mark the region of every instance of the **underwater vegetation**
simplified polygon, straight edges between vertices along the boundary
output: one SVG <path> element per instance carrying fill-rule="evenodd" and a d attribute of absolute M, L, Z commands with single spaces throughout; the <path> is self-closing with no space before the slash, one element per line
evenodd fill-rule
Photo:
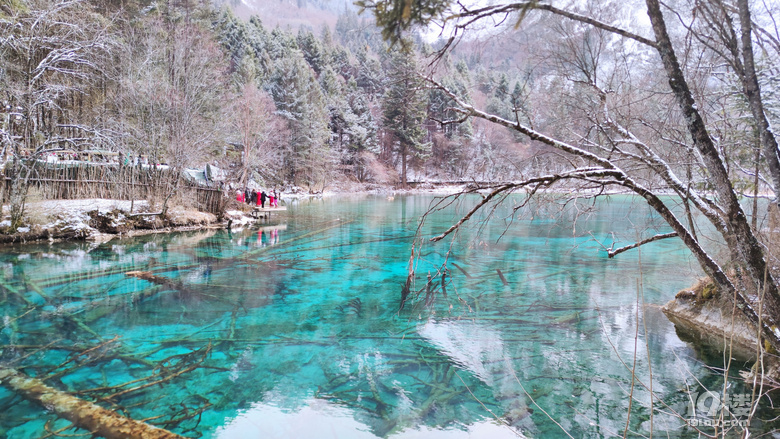
<path fill-rule="evenodd" d="M 566 436 L 608 437 L 625 429 L 632 373 L 620 362 L 632 361 L 635 339 L 641 346 L 636 376 L 649 383 L 648 364 L 652 364 L 654 395 L 636 388 L 629 429 L 645 433 L 652 417 L 655 430 L 681 434 L 689 429 L 668 407 L 684 413 L 689 392 L 722 384 L 722 377 L 701 361 L 658 311 L 638 303 L 637 280 L 640 269 L 644 279 L 643 301 L 660 305 L 699 274 L 689 269 L 686 250 L 670 241 L 643 249 L 641 267 L 632 256 L 610 259 L 566 228 L 546 227 L 535 221 L 518 221 L 508 233 L 500 227 L 462 233 L 456 242 L 422 248 L 413 278 L 407 283 L 410 246 L 430 197 L 415 197 L 322 201 L 293 208 L 284 224 L 269 222 L 253 229 L 154 235 L 99 244 L 67 243 L 8 247 L 0 256 L 0 370 L 14 370 L 57 390 L 129 418 L 187 437 L 308 437 L 303 424 L 326 425 L 348 437 L 396 437 L 433 430 L 455 437 Z M 4 383 L 0 391 L 0 437 L 43 438 L 89 433 Z M 628 215 L 618 204 L 584 225 L 592 235 L 606 236 Z M 441 212 L 426 225 L 434 230 L 450 223 L 454 213 Z M 278 240 L 268 240 L 269 231 L 277 227 Z M 635 223 L 648 214 L 634 209 Z M 399 306 L 406 286 L 406 306 Z"/>

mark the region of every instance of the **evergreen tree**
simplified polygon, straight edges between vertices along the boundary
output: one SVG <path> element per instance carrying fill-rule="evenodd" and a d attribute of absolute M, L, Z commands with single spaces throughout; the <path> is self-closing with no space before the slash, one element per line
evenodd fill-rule
<path fill-rule="evenodd" d="M 344 141 L 345 121 L 344 115 L 348 108 L 344 93 L 344 89 L 343 78 L 336 74 L 329 65 L 321 74 L 319 80 L 329 118 L 331 146 L 335 147 L 342 151 Z"/>
<path fill-rule="evenodd" d="M 310 30 L 306 30 L 302 27 L 299 31 L 297 38 L 297 42 L 298 46 L 302 52 L 304 58 L 318 76 L 321 74 L 325 67 L 329 62 L 326 50 L 321 43 L 313 34 Z"/>
<path fill-rule="evenodd" d="M 407 186 L 408 159 L 423 159 L 430 151 L 430 144 L 425 142 L 426 132 L 423 126 L 426 116 L 426 95 L 423 91 L 423 84 L 417 74 L 417 65 L 414 54 L 408 49 L 402 49 L 391 54 L 388 60 L 388 86 L 383 100 L 385 129 L 395 138 L 396 154 L 401 159 L 401 182 L 403 187 Z"/>
<path fill-rule="evenodd" d="M 522 83 L 518 80 L 515 84 L 514 88 L 510 96 L 510 102 L 512 106 L 512 109 L 515 119 L 527 125 L 531 126 L 530 112 L 527 93 Z"/>
<path fill-rule="evenodd" d="M 328 24 L 322 24 L 320 32 L 320 40 L 323 46 L 327 51 L 331 51 L 334 45 L 332 35 L 330 28 Z"/>
<path fill-rule="evenodd" d="M 333 51 L 331 57 L 331 65 L 335 71 L 343 77 L 348 80 L 357 76 L 357 70 L 352 61 L 352 56 L 349 50 L 341 46 L 337 46 Z"/>
<path fill-rule="evenodd" d="M 272 61 L 278 61 L 285 58 L 292 58 L 295 51 L 299 51 L 298 43 L 295 37 L 277 27 L 271 33 L 266 46 L 268 55 Z"/>
<path fill-rule="evenodd" d="M 430 129 L 436 131 L 433 137 L 432 154 L 432 166 L 460 179 L 469 166 L 468 148 L 473 132 L 470 120 L 457 123 L 452 122 L 460 119 L 462 115 L 451 110 L 457 105 L 443 90 L 435 89 L 430 92 L 429 119 L 442 123 L 436 127 L 430 127 Z M 470 101 L 470 84 L 468 68 L 462 61 L 457 68 L 448 67 L 449 73 L 440 80 L 444 87 Z"/>
<path fill-rule="evenodd" d="M 382 65 L 374 58 L 370 56 L 364 48 L 357 53 L 356 57 L 358 62 L 357 79 L 356 79 L 358 86 L 362 88 L 370 95 L 381 95 L 383 91 L 383 82 L 387 73 L 383 71 Z"/>
<path fill-rule="evenodd" d="M 226 53 L 228 59 L 230 63 L 229 71 L 233 72 L 246 52 L 247 37 L 246 32 L 246 27 L 243 22 L 236 18 L 230 9 L 224 8 L 219 18 L 215 24 L 215 29 L 217 37 Z"/>
<path fill-rule="evenodd" d="M 261 21 L 256 17 L 252 17 L 246 27 L 247 44 L 252 52 L 256 67 L 256 76 L 259 83 L 262 83 L 270 73 L 272 62 L 269 50 L 271 36 L 264 27 Z"/>
<path fill-rule="evenodd" d="M 509 90 L 509 80 L 507 75 L 504 71 L 499 76 L 498 84 L 494 92 L 494 96 L 500 100 L 505 100 L 508 98 Z"/>
<path fill-rule="evenodd" d="M 277 108 L 277 113 L 285 119 L 290 133 L 290 147 L 284 161 L 284 166 L 289 180 L 297 184 L 307 184 L 311 191 L 316 185 L 324 185 L 332 170 L 333 161 L 328 152 L 327 146 L 328 134 L 328 115 L 323 94 L 313 72 L 304 59 L 300 51 L 293 51 L 290 56 L 281 58 L 276 62 L 270 80 L 269 87 Z"/>
<path fill-rule="evenodd" d="M 254 81 L 263 76 L 262 70 L 256 56 L 256 51 L 250 41 L 248 26 L 234 16 L 230 9 L 224 9 L 219 19 L 215 24 L 215 34 L 226 53 L 229 64 L 228 71 L 231 75 L 233 84 L 235 89 L 243 88 L 250 80 Z M 250 25 L 254 30 L 254 25 Z"/>
<path fill-rule="evenodd" d="M 371 112 L 368 98 L 364 91 L 358 88 L 355 80 L 351 79 L 347 84 L 347 109 L 344 113 L 344 129 L 343 133 L 346 138 L 347 152 L 346 164 L 352 165 L 355 177 L 360 181 L 364 181 L 369 176 L 366 162 L 367 154 L 378 154 L 377 123 Z"/>

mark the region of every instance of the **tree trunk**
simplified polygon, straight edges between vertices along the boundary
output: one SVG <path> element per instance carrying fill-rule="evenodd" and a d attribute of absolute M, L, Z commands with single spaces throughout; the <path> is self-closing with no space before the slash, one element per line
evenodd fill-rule
<path fill-rule="evenodd" d="M 402 182 L 402 188 L 406 190 L 407 184 L 407 150 L 406 145 L 402 140 L 401 144 L 401 148 L 402 170 L 401 176 Z"/>
<path fill-rule="evenodd" d="M 780 348 L 780 339 L 770 327 L 777 327 L 780 316 L 780 295 L 773 277 L 768 273 L 763 251 L 752 230 L 745 214 L 739 203 L 720 155 L 697 108 L 681 67 L 677 59 L 669 36 L 658 0 L 646 0 L 649 16 L 656 38 L 658 51 L 669 79 L 669 84 L 684 115 L 688 129 L 695 146 L 701 154 L 707 169 L 710 174 L 709 178 L 723 207 L 727 230 L 724 237 L 738 270 L 737 277 L 741 282 L 735 295 L 743 302 L 741 308 L 752 321 L 756 322 L 755 313 L 746 299 L 748 293 L 758 294 L 765 291 L 764 316 L 767 321 L 763 328 L 763 333 L 776 349 Z M 722 288 L 726 286 L 723 281 L 712 279 Z M 729 281 L 730 287 L 726 292 L 735 288 Z"/>
<path fill-rule="evenodd" d="M 774 203 L 778 203 L 780 194 L 780 159 L 778 155 L 778 145 L 765 114 L 761 93 L 755 68 L 754 55 L 752 45 L 752 24 L 748 0 L 737 0 L 738 5 L 741 31 L 742 54 L 744 69 L 744 74 L 742 79 L 744 91 L 752 114 L 756 122 L 760 138 L 771 176 L 775 195 Z"/>
<path fill-rule="evenodd" d="M 139 421 L 127 418 L 88 401 L 83 400 L 48 386 L 38 379 L 30 377 L 12 368 L 0 367 L 0 383 L 28 400 L 38 404 L 47 410 L 55 413 L 59 416 L 70 421 L 77 427 L 88 431 L 95 435 L 110 439 L 184 439 L 184 437 Z"/>
<path fill-rule="evenodd" d="M 22 225 L 22 221 L 25 213 L 25 207 L 27 195 L 29 173 L 29 169 L 26 174 L 22 175 L 23 165 L 19 157 L 15 156 L 12 160 L 12 166 L 11 171 L 12 181 L 9 199 L 9 204 L 11 227 L 11 231 L 14 232 Z"/>

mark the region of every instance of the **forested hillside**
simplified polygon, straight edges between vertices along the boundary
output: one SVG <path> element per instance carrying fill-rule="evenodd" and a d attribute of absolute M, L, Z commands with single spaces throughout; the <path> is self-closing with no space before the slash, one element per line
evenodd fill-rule
<path fill-rule="evenodd" d="M 2 146 L 9 163 L 6 175 L 17 175 L 25 164 L 17 159 L 29 156 L 40 158 L 59 150 L 108 150 L 181 169 L 211 163 L 231 171 L 231 179 L 243 185 L 251 181 L 266 185 L 295 185 L 317 192 L 340 180 L 394 184 L 429 178 L 448 180 L 509 178 L 516 172 L 516 161 L 524 155 L 524 147 L 506 131 L 467 123 L 446 125 L 435 123 L 453 117 L 450 99 L 439 91 L 431 91 L 417 74 L 430 61 L 421 56 L 433 50 L 420 42 L 389 50 L 369 16 L 359 16 L 353 9 L 342 5 L 333 26 L 267 27 L 259 18 L 239 19 L 228 6 L 188 0 L 162 2 L 13 0 L 3 2 L 0 32 L 3 44 L 0 90 L 3 97 Z M 524 88 L 521 82 L 502 74 L 489 74 L 483 66 L 474 73 L 467 62 L 447 59 L 437 63 L 437 77 L 449 86 L 497 108 L 509 109 Z M 336 7 L 331 5 L 300 4 L 300 10 L 325 9 L 332 15 Z"/>
<path fill-rule="evenodd" d="M 264 2 L 250 5 L 269 15 L 288 8 L 304 16 L 336 17 L 333 24 L 270 27 L 257 17 L 242 19 L 231 11 L 237 4 L 187 0 L 161 2 L 135 1 L 98 1 L 2 0 L 0 11 L 2 118 L 0 122 L 6 176 L 22 175 L 25 157 L 43 158 L 54 151 L 106 150 L 181 169 L 210 163 L 229 171 L 231 180 L 242 186 L 249 184 L 296 186 L 315 192 L 334 187 L 339 181 L 398 185 L 426 179 L 495 181 L 516 179 L 535 171 L 554 172 L 568 163 L 556 150 L 510 127 L 480 118 L 464 118 L 452 108 L 468 104 L 501 118 L 579 145 L 600 144 L 612 118 L 603 105 L 614 106 L 612 113 L 632 120 L 672 154 L 675 145 L 686 142 L 682 121 L 665 91 L 659 67 L 631 42 L 561 17 L 537 15 L 522 18 L 522 26 L 488 26 L 435 57 L 445 40 L 429 44 L 412 31 L 390 49 L 371 14 L 357 15 L 356 8 L 331 2 Z M 696 80 L 692 90 L 713 124 L 730 173 L 740 194 L 758 194 L 763 180 L 755 172 L 759 163 L 746 104 L 733 75 L 719 66 L 716 56 L 705 50 L 698 72 L 712 72 Z M 774 68 L 769 56 L 759 52 L 758 71 L 770 122 L 776 115 Z M 628 22 L 638 16 L 639 7 L 604 3 L 592 12 Z M 682 170 L 690 187 L 707 189 L 706 176 Z M 25 194 L 22 183 L 12 189 L 17 200 Z M 422 80 L 420 72 L 438 81 L 440 88 Z M 681 35 L 686 28 L 677 24 L 671 31 Z M 648 173 L 640 177 L 660 182 Z M 766 36 L 766 49 L 775 41 Z"/>
<path fill-rule="evenodd" d="M 339 15 L 343 14 L 347 10 L 355 11 L 359 9 L 353 5 L 351 0 L 223 0 L 215 2 L 218 8 L 229 6 L 236 16 L 244 20 L 248 20 L 254 16 L 260 18 L 267 27 L 273 28 L 278 27 L 296 29 L 301 25 L 310 26 L 316 28 L 326 24 L 333 28 Z"/>

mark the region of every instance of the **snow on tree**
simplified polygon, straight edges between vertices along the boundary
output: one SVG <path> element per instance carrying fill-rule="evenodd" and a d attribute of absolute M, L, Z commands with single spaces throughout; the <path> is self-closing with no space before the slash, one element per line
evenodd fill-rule
<path fill-rule="evenodd" d="M 79 100 L 91 93 L 99 94 L 100 85 L 105 84 L 106 56 L 111 43 L 106 37 L 106 25 L 87 3 L 81 1 L 51 2 L 47 0 L 35 0 L 21 4 L 9 3 L 0 19 L 0 93 L 2 100 L 4 118 L 0 123 L 0 143 L 3 157 L 10 154 L 11 160 L 5 174 L 12 178 L 10 198 L 12 231 L 20 226 L 24 214 L 29 181 L 39 160 L 51 152 L 100 142 L 105 136 L 100 128 L 100 116 L 68 111 L 68 103 Z"/>
<path fill-rule="evenodd" d="M 689 24 L 703 12 L 663 5 L 657 0 L 645 0 L 649 29 L 636 20 L 624 20 L 618 2 L 583 2 L 563 9 L 545 2 L 498 3 L 476 8 L 444 0 L 364 0 L 357 4 L 372 9 L 387 38 L 399 40 L 407 29 L 436 20 L 447 22 L 454 31 L 448 49 L 479 20 L 508 20 L 519 29 L 530 18 L 546 14 L 543 24 L 550 28 L 573 23 L 574 32 L 565 32 L 551 42 L 569 46 L 569 52 L 560 52 L 570 74 L 555 84 L 557 101 L 569 100 L 568 110 L 573 118 L 560 119 L 561 127 L 545 124 L 553 134 L 535 129 L 516 118 L 507 118 L 476 107 L 432 78 L 428 81 L 452 97 L 461 115 L 481 119 L 514 130 L 560 157 L 548 170 L 537 168 L 522 180 L 495 185 L 467 215 L 435 239 L 441 239 L 455 230 L 481 208 L 513 191 L 527 191 L 530 196 L 544 189 L 563 184 L 568 189 L 584 189 L 598 193 L 612 187 L 628 190 L 643 198 L 673 232 L 642 239 L 639 244 L 673 236 L 682 240 L 724 297 L 733 298 L 736 307 L 758 327 L 767 344 L 780 351 L 780 294 L 764 248 L 743 209 L 720 144 L 711 134 L 716 109 L 710 106 L 707 72 L 716 71 L 725 59 L 736 72 L 758 131 L 767 165 L 761 171 L 769 176 L 769 189 L 778 195 L 777 146 L 768 123 L 755 71 L 753 45 L 760 30 L 755 29 L 748 0 L 696 2 L 711 7 L 710 29 L 702 33 Z M 709 252 L 697 231 L 691 212 L 696 211 L 717 233 L 727 249 L 724 255 Z M 694 59 L 681 56 L 690 52 L 704 54 Z M 670 191 L 677 196 L 671 200 L 660 196 Z M 701 67 L 712 59 L 711 71 Z M 680 19 L 681 26 L 668 25 Z"/>
<path fill-rule="evenodd" d="M 313 71 L 305 61 L 300 51 L 292 51 L 291 55 L 277 60 L 270 78 L 270 91 L 277 108 L 277 113 L 286 120 L 290 136 L 290 147 L 283 166 L 289 181 L 306 185 L 312 190 L 316 187 L 321 189 L 327 182 L 334 165 L 334 160 L 328 152 L 328 141 L 329 135 L 328 124 L 329 118 L 323 94 Z"/>
<path fill-rule="evenodd" d="M 410 160 L 425 158 L 430 152 L 430 145 L 426 140 L 426 132 L 423 126 L 426 117 L 427 94 L 424 89 L 423 84 L 417 73 L 417 64 L 414 53 L 408 47 L 391 53 L 388 58 L 388 68 L 387 87 L 383 100 L 385 130 L 393 136 L 394 152 L 401 161 L 401 183 L 403 187 L 407 187 L 407 175 Z"/>

